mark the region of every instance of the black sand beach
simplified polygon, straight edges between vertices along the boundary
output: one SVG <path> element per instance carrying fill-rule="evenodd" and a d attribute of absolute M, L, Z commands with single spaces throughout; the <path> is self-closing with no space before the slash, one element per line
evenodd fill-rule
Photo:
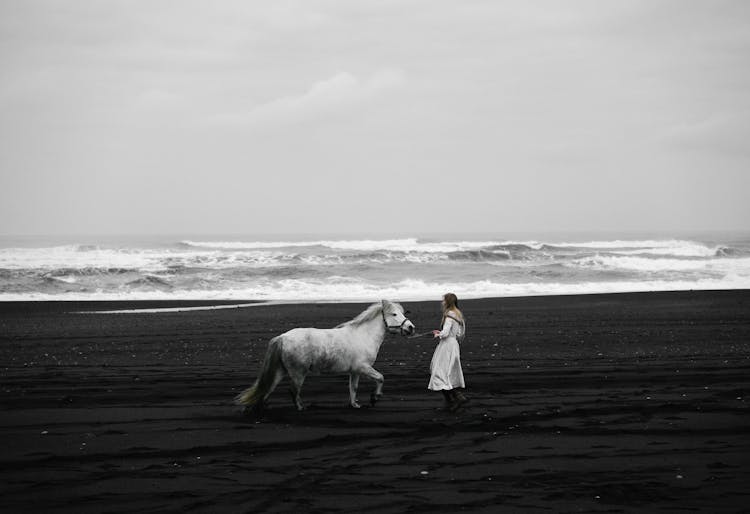
<path fill-rule="evenodd" d="M 242 415 L 232 403 L 233 396 L 253 382 L 268 339 L 294 326 L 330 327 L 356 316 L 366 304 L 275 305 L 219 310 L 130 314 L 77 313 L 83 311 L 195 305 L 201 302 L 0 303 L 1 435 L 2 510 L 6 512 L 672 512 L 748 512 L 750 508 L 750 408 L 750 290 L 486 299 L 461 302 L 470 332 L 461 350 L 470 404 L 457 414 L 439 410 L 441 399 L 426 389 L 432 340 L 387 337 L 375 367 L 385 375 L 384 398 L 375 408 L 348 409 L 346 376 L 310 376 L 302 393 L 310 409 L 296 413 L 284 381 L 261 419 Z M 439 320 L 439 303 L 405 303 L 419 332 L 434 328 Z M 370 382 L 361 381 L 360 400 L 369 397 Z"/>

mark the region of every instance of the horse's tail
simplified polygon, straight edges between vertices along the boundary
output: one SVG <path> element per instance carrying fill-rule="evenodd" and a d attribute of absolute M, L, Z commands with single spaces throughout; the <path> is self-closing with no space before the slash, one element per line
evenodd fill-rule
<path fill-rule="evenodd" d="M 278 373 L 283 371 L 283 364 L 281 360 L 281 352 L 282 340 L 279 335 L 270 341 L 261 369 L 260 375 L 252 386 L 239 394 L 235 398 L 235 404 L 245 406 L 261 405 L 267 396 L 275 387 L 279 378 L 277 378 Z"/>

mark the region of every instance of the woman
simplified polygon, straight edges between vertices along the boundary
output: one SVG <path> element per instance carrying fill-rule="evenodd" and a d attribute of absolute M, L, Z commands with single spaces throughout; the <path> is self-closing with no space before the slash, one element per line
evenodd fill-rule
<path fill-rule="evenodd" d="M 458 307 L 458 300 L 455 294 L 449 292 L 443 296 L 442 305 L 443 316 L 442 321 L 442 330 L 433 330 L 433 337 L 441 339 L 436 348 L 430 365 L 431 375 L 428 389 L 435 391 L 441 391 L 444 396 L 447 409 L 452 411 L 457 409 L 468 400 L 458 388 L 465 388 L 464 378 L 461 367 L 459 341 L 463 340 L 465 333 L 465 319 Z"/>

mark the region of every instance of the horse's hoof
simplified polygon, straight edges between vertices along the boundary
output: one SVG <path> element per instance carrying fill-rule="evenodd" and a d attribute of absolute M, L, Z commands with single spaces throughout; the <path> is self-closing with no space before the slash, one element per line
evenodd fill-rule
<path fill-rule="evenodd" d="M 381 397 L 383 395 L 377 395 L 373 393 L 372 395 L 371 393 L 370 402 L 371 406 L 374 406 Z"/>
<path fill-rule="evenodd" d="M 257 418 L 262 416 L 264 411 L 264 406 L 257 404 L 253 405 L 247 405 L 242 408 L 241 413 L 243 416 L 250 417 L 255 417 Z"/>
<path fill-rule="evenodd" d="M 361 408 L 361 405 L 357 402 L 355 401 L 350 404 L 351 408 L 353 408 L 357 409 Z"/>

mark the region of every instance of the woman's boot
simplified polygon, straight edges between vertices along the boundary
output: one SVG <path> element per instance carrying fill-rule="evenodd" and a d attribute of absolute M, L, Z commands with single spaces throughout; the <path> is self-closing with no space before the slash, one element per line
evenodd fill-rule
<path fill-rule="evenodd" d="M 445 410 L 453 410 L 455 403 L 452 393 L 452 390 L 443 390 L 442 393 L 444 397 L 445 402 L 444 407 Z"/>
<path fill-rule="evenodd" d="M 463 395 L 463 394 L 460 390 L 456 389 L 454 389 L 454 402 L 461 405 L 469 401 L 467 397 Z"/>

